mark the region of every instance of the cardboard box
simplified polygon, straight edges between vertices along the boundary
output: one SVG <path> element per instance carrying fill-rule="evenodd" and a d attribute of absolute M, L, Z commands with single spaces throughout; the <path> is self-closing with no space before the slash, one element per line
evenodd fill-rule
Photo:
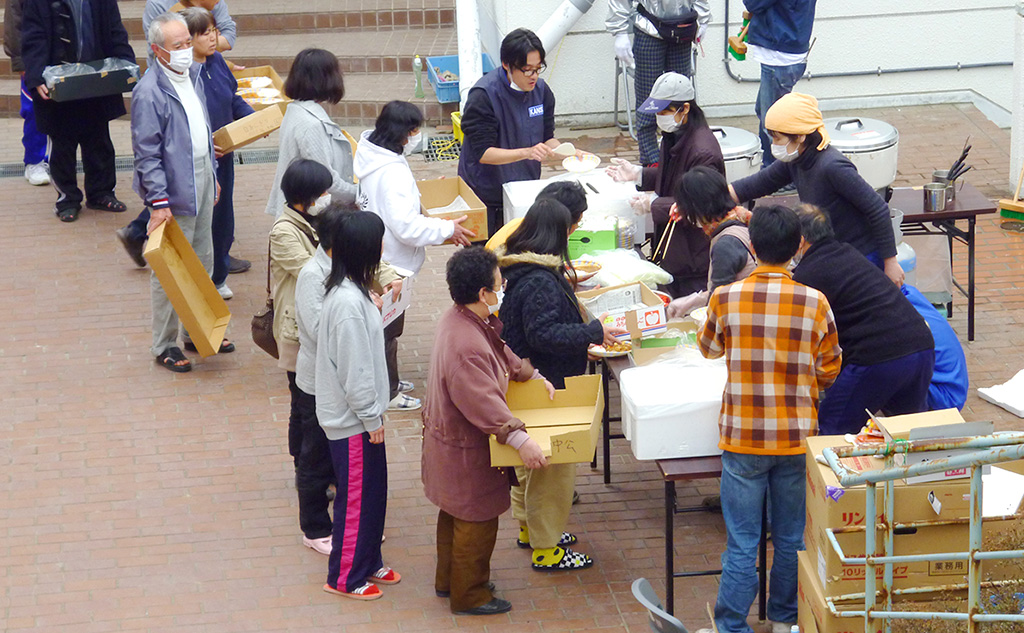
<path fill-rule="evenodd" d="M 248 99 L 246 100 L 254 110 L 262 110 L 272 106 L 280 108 L 284 110 L 291 99 L 285 96 L 284 87 L 284 82 L 272 66 L 266 65 L 233 70 L 232 72 L 236 79 L 241 79 L 251 77 L 269 77 L 273 87 L 279 91 L 280 95 L 280 100 L 273 103 L 265 103 Z"/>
<path fill-rule="evenodd" d="M 381 313 L 384 328 L 388 326 L 404 313 L 411 304 L 412 294 L 412 289 L 414 277 L 408 277 L 403 280 L 401 290 L 396 297 L 393 289 L 389 290 L 381 297 L 382 301 Z"/>
<path fill-rule="evenodd" d="M 557 391 L 554 400 L 550 400 L 542 381 L 510 382 L 506 398 L 512 414 L 524 422 L 530 435 L 540 446 L 550 464 L 590 462 L 593 457 L 601 427 L 604 401 L 600 375 L 583 375 L 566 378 L 566 389 Z M 512 466 L 523 465 L 518 452 L 510 446 L 499 444 L 492 435 L 490 441 L 491 465 L 496 466 Z"/>
<path fill-rule="evenodd" d="M 944 410 L 877 419 L 883 433 L 892 439 L 913 440 L 964 437 L 992 434 L 994 427 L 993 422 L 965 422 L 957 409 Z M 897 456 L 896 465 L 914 464 L 942 458 L 947 458 L 969 453 L 972 449 L 948 450 Z M 914 476 L 906 480 L 911 483 L 949 479 L 966 478 L 970 476 L 970 468 L 959 468 L 931 474 Z M 983 472 L 988 472 L 990 467 L 986 466 Z"/>
<path fill-rule="evenodd" d="M 235 121 L 217 130 L 213 135 L 214 143 L 226 153 L 233 151 L 261 139 L 281 127 L 285 105 L 280 103 L 278 107 L 268 107 L 257 111 L 252 114 Z"/>
<path fill-rule="evenodd" d="M 825 529 L 866 525 L 865 508 L 866 486 L 842 488 L 831 468 L 814 460 L 824 448 L 848 445 L 842 436 L 820 436 L 807 439 L 805 544 L 814 560 L 817 575 L 826 596 L 836 596 L 863 591 L 864 566 L 841 564 L 826 536 Z M 902 523 L 930 520 L 949 520 L 969 517 L 971 502 L 969 480 L 955 479 L 907 484 L 903 480 L 896 481 L 894 502 L 895 522 Z M 918 554 L 967 549 L 968 525 L 920 527 L 915 533 L 895 535 L 896 554 Z M 894 566 L 895 587 L 930 586 L 960 582 L 958 577 L 966 573 L 966 564 L 921 562 Z M 1018 513 L 1024 485 L 1016 475 L 994 467 L 984 480 L 995 485 L 986 487 L 985 515 L 992 517 Z M 847 556 L 863 556 L 865 550 L 864 531 L 836 534 Z M 883 468 L 884 461 L 871 457 L 843 458 L 843 462 L 853 469 L 863 471 Z M 986 520 L 984 530 L 987 538 L 999 533 L 1009 523 Z M 876 522 L 880 521 L 885 497 L 883 487 L 878 487 Z M 925 425 L 933 418 L 919 414 L 915 423 Z M 988 564 L 984 570 L 986 574 L 995 573 L 996 565 Z M 880 532 L 876 550 L 882 553 L 883 541 Z M 948 412 L 936 412 L 934 418 L 945 419 Z"/>
<path fill-rule="evenodd" d="M 150 235 L 143 254 L 167 295 L 182 324 L 188 331 L 200 355 L 206 357 L 216 354 L 219 349 L 231 316 L 230 311 L 174 218 L 158 226 Z"/>
<path fill-rule="evenodd" d="M 454 220 L 465 215 L 468 219 L 461 225 L 475 233 L 474 241 L 485 240 L 489 237 L 486 206 L 461 177 L 417 181 L 421 199 L 421 211 L 425 216 L 450 220 Z M 437 210 L 449 205 L 460 196 L 470 206 L 469 210 L 447 212 Z"/>
<path fill-rule="evenodd" d="M 833 615 L 825 600 L 825 596 L 814 572 L 814 567 L 811 552 L 798 552 L 798 623 L 801 633 L 865 633 L 865 624 L 862 618 L 843 618 Z M 875 633 L 881 633 L 882 626 L 880 622 L 876 627 Z M 858 607 L 853 603 L 847 603 L 852 611 Z"/>
<path fill-rule="evenodd" d="M 589 318 L 595 319 L 607 311 L 606 323 L 611 323 L 620 328 L 627 330 L 626 334 L 617 337 L 622 340 L 645 338 L 667 331 L 667 317 L 664 303 L 661 298 L 642 282 L 637 282 L 592 290 L 582 291 L 576 294 Z M 638 309 L 629 309 L 636 304 L 644 306 Z M 606 299 L 597 300 L 600 296 Z"/>
<path fill-rule="evenodd" d="M 720 436 L 719 423 L 723 393 L 727 379 L 727 369 L 723 360 L 706 361 L 693 365 L 670 363 L 631 368 L 622 372 L 619 379 L 621 392 L 622 426 L 635 458 L 639 460 L 648 460 L 719 455 L 723 452 L 719 447 Z"/>
<path fill-rule="evenodd" d="M 52 100 L 59 102 L 64 102 L 119 94 L 133 91 L 139 72 L 138 66 L 132 64 L 134 72 L 129 68 L 106 71 L 102 70 L 106 60 L 99 60 L 81 64 L 64 64 L 60 67 L 89 67 L 93 69 L 93 73 L 57 77 L 48 88 Z"/>
<path fill-rule="evenodd" d="M 696 325 L 690 321 L 669 321 L 666 325 L 666 331 L 654 337 L 633 339 L 631 354 L 634 365 L 639 366 L 648 365 L 668 353 L 674 352 L 680 344 L 695 343 Z"/>

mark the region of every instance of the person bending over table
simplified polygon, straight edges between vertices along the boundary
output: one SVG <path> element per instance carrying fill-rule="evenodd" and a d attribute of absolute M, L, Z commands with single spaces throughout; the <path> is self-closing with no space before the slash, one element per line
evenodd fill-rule
<path fill-rule="evenodd" d="M 502 185 L 507 182 L 540 179 L 541 162 L 551 157 L 554 149 L 562 143 L 554 137 L 555 96 L 546 83 L 539 76 L 545 69 L 545 50 L 539 38 L 531 30 L 520 28 L 509 33 L 502 42 L 500 52 L 501 66 L 484 75 L 470 90 L 462 115 L 461 126 L 464 133 L 464 140 L 460 156 L 458 173 L 487 206 L 489 235 L 494 233 L 504 224 Z"/>
<path fill-rule="evenodd" d="M 455 252 L 446 265 L 447 286 L 454 303 L 441 317 L 430 361 L 428 388 L 423 416 L 422 478 L 427 499 L 439 507 L 437 530 L 437 566 L 434 584 L 436 596 L 449 598 L 451 611 L 461 615 L 491 615 L 510 611 L 511 603 L 493 595 L 494 586 L 490 581 L 490 560 L 496 540 L 499 516 L 509 508 L 509 472 L 490 465 L 489 435 L 495 435 L 499 443 L 515 448 L 527 468 L 545 470 L 547 463 L 538 444 L 526 432 L 524 422 L 514 417 L 505 401 L 509 380 L 545 379 L 528 361 L 518 358 L 501 339 L 502 324 L 495 313 L 500 305 L 503 282 L 495 254 L 479 246 Z M 554 386 L 544 380 L 550 398 L 554 398 Z"/>
<path fill-rule="evenodd" d="M 614 342 L 616 334 L 622 331 L 597 319 L 587 322 L 582 317 L 570 282 L 563 273 L 568 262 L 567 246 L 573 220 L 568 208 L 554 200 L 541 197 L 530 209 L 519 227 L 498 250 L 499 263 L 508 282 L 507 296 L 502 303 L 501 316 L 505 326 L 502 335 L 514 353 L 530 362 L 559 389 L 565 389 L 565 377 L 583 374 L 586 370 L 588 345 Z M 520 523 L 519 547 L 533 549 L 532 568 L 538 571 L 583 569 L 593 564 L 591 557 L 567 548 L 578 540 L 576 536 L 564 531 L 573 499 L 576 464 L 552 464 L 543 470 L 515 469 L 519 484 L 512 492 L 513 515 Z"/>
<path fill-rule="evenodd" d="M 819 432 L 825 435 L 856 434 L 868 420 L 867 410 L 893 416 L 928 411 L 927 398 L 935 360 L 933 337 L 927 323 L 903 294 L 881 271 L 850 245 L 836 241 L 829 217 L 813 205 L 801 205 L 798 209 L 803 237 L 793 275 L 794 280 L 821 291 L 828 300 L 834 314 L 843 351 L 843 368 L 835 382 L 825 392 L 818 414 Z"/>
<path fill-rule="evenodd" d="M 719 633 L 753 633 L 746 620 L 758 589 L 756 562 L 763 506 L 768 493 L 774 554 L 766 612 L 773 631 L 786 630 L 797 621 L 797 551 L 802 550 L 805 521 L 805 459 L 802 440 L 817 433 L 817 403 L 819 391 L 831 384 L 839 373 L 842 359 L 835 323 L 827 300 L 821 292 L 795 282 L 786 268 L 800 246 L 800 222 L 794 210 L 772 205 L 755 213 L 750 224 L 750 238 L 759 265 L 746 279 L 718 288 L 710 298 L 707 320 L 698 334 L 698 348 L 706 358 L 725 357 L 728 373 L 719 423 L 722 454 L 721 500 L 727 543 L 714 617 Z"/>
<path fill-rule="evenodd" d="M 756 265 L 750 244 L 749 232 L 746 223 L 738 217 L 743 208 L 736 207 L 730 195 L 727 182 L 722 174 L 706 166 L 698 166 L 683 175 L 675 191 L 675 200 L 671 213 L 693 226 L 699 227 L 710 239 L 710 264 L 706 289 L 672 301 L 667 308 L 670 317 L 682 317 L 698 307 L 706 306 L 711 293 L 718 287 L 747 277 Z"/>
<path fill-rule="evenodd" d="M 700 165 L 707 166 L 725 175 L 725 165 L 720 146 L 695 100 L 695 92 L 690 78 L 677 73 L 664 73 L 655 83 L 648 98 L 637 112 L 657 113 L 656 122 L 662 133 L 661 158 L 657 166 L 643 167 L 615 158 L 605 172 L 617 182 L 635 182 L 639 191 L 654 191 L 654 197 L 645 193 L 635 197 L 630 201 L 638 215 L 652 214 L 655 228 L 654 244 L 659 244 L 662 235 L 670 226 L 670 210 L 674 202 L 672 196 L 683 174 Z M 709 239 L 698 226 L 684 223 L 676 226 L 664 251 L 659 265 L 674 276 L 673 282 L 661 288 L 675 298 L 705 290 L 709 264 Z"/>
<path fill-rule="evenodd" d="M 777 161 L 757 173 L 733 182 L 731 188 L 735 202 L 740 203 L 769 195 L 790 184 L 794 184 L 801 202 L 816 205 L 828 215 L 838 240 L 850 244 L 880 268 L 898 286 L 903 284 L 904 273 L 896 258 L 896 248 L 888 205 L 860 175 L 852 162 L 831 146 L 816 99 L 812 96 L 793 92 L 783 96 L 766 112 L 764 124 L 773 140 L 771 150 Z"/>

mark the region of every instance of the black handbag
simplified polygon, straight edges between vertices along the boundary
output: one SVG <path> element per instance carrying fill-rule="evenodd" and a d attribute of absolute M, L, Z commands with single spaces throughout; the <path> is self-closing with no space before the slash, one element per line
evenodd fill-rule
<path fill-rule="evenodd" d="M 642 4 L 638 3 L 636 7 L 639 14 L 651 22 L 662 39 L 673 44 L 692 44 L 696 36 L 698 28 L 697 20 L 698 16 L 696 10 L 691 10 L 679 16 L 659 18 L 650 13 Z"/>

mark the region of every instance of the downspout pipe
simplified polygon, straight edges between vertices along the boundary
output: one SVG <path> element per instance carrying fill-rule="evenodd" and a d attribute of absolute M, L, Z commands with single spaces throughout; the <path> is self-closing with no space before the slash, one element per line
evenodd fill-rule
<path fill-rule="evenodd" d="M 478 0 L 456 0 L 456 19 L 459 67 L 460 110 L 464 109 L 469 91 L 483 75 L 481 33 Z"/>
<path fill-rule="evenodd" d="M 1013 61 L 998 61 L 963 64 L 959 63 L 955 64 L 909 67 L 895 68 L 878 68 L 870 70 L 845 71 L 814 74 L 806 71 L 802 79 L 850 77 L 863 76 L 878 76 L 892 74 L 935 71 L 954 70 L 958 71 L 963 70 L 998 67 L 1013 66 Z M 739 75 L 731 68 L 731 59 L 728 40 L 730 33 L 729 8 L 730 0 L 725 0 L 724 45 L 724 66 L 729 77 L 739 83 L 760 83 L 760 75 L 752 78 L 746 78 Z"/>
<path fill-rule="evenodd" d="M 583 15 L 588 12 L 593 5 L 595 0 L 564 0 L 555 11 L 536 32 L 542 43 L 546 52 L 550 53 Z"/>

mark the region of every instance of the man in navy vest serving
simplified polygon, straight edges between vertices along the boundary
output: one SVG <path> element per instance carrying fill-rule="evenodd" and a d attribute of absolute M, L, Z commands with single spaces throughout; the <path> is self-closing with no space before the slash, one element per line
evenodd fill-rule
<path fill-rule="evenodd" d="M 493 233 L 504 224 L 502 186 L 505 182 L 540 179 L 542 161 L 550 157 L 560 142 L 554 138 L 554 115 L 555 99 L 553 93 L 539 76 L 545 69 L 545 52 L 541 41 L 532 31 L 521 28 L 509 33 L 502 42 L 500 52 L 501 66 L 486 74 L 471 89 L 463 110 L 461 126 L 465 136 L 461 153 L 458 173 L 487 206 L 489 235 Z"/>

